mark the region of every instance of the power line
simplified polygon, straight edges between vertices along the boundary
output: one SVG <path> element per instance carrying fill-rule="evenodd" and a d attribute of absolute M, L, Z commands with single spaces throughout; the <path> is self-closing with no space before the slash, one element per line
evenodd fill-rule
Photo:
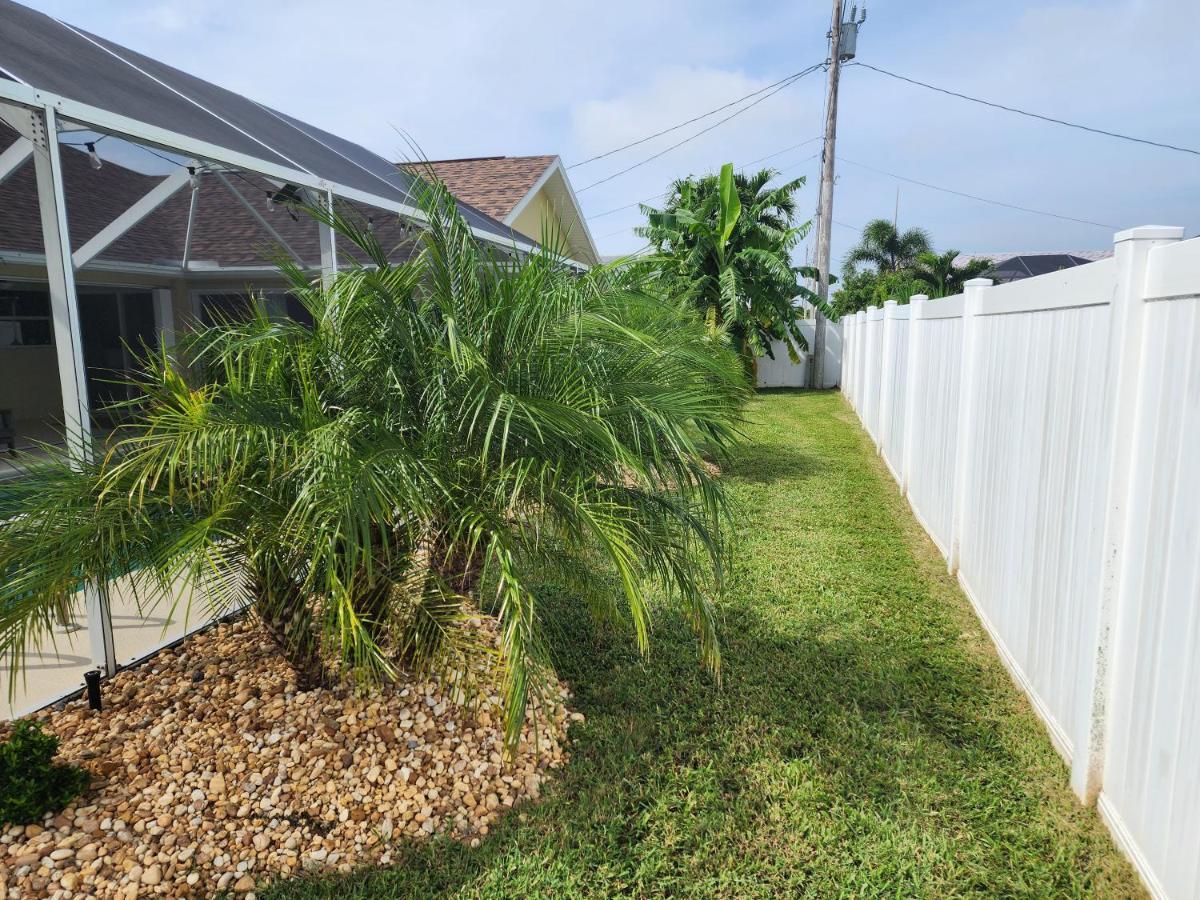
<path fill-rule="evenodd" d="M 576 191 L 577 194 L 603 184 L 642 166 L 658 158 L 714 129 L 747 111 L 800 79 L 806 75 L 820 68 L 822 64 L 816 64 L 786 80 L 767 93 L 761 95 L 757 99 L 724 118 L 653 155 L 588 185 Z"/>
<path fill-rule="evenodd" d="M 782 174 L 789 169 L 793 169 L 797 166 L 802 166 L 807 162 L 811 162 L 822 154 L 815 153 L 811 156 L 807 156 L 803 159 L 779 169 L 778 174 Z M 600 235 L 596 240 L 601 241 L 627 231 L 631 231 L 640 226 L 634 225 L 627 225 L 623 228 L 619 228 L 615 231 L 611 231 L 607 234 Z M 644 200 L 640 200 L 636 203 L 631 203 L 608 211 L 611 212 L 617 212 L 623 209 L 628 209 L 632 206 L 639 206 L 643 203 L 648 203 L 652 200 L 657 199 L 657 197 L 649 197 Z M 747 163 L 737 171 L 743 171 L 747 166 L 751 166 L 755 163 L 767 158 L 766 155 Z M 834 222 L 835 225 L 841 225 L 845 228 L 852 228 L 855 226 L 845 224 L 841 222 Z M 664 200 L 672 193 L 668 191 L 661 196 Z M 788 150 L 793 150 L 802 145 L 797 143 L 796 147 L 789 147 Z M 777 156 L 778 154 L 772 153 L 767 156 Z M 812 141 L 804 141 L 805 145 Z M 784 153 L 781 149 L 778 153 Z"/>
<path fill-rule="evenodd" d="M 592 215 L 585 217 L 590 220 L 598 219 L 623 210 L 632 208 L 651 201 L 664 199 L 671 193 L 669 191 L 658 194 Z M 750 166 L 768 159 L 801 147 L 821 139 L 820 135 L 750 161 L 739 166 L 739 171 L 743 171 Z M 797 163 L 791 164 L 778 171 L 782 172 L 815 158 L 815 156 L 811 156 Z"/>
<path fill-rule="evenodd" d="M 1026 207 L 1002 201 L 971 194 L 944 187 L 904 176 L 852 160 L 838 154 L 839 160 L 901 181 L 958 196 L 1002 207 L 1072 222 L 1089 225 L 1115 231 L 1116 226 Z"/>
<path fill-rule="evenodd" d="M 576 168 L 607 157 L 639 145 L 703 119 L 729 108 L 769 90 L 800 77 L 807 72 L 801 71 L 790 75 L 780 80 L 702 114 L 625 145 L 570 165 L 568 169 Z"/>
<path fill-rule="evenodd" d="M 781 174 L 789 169 L 792 169 L 818 158 L 821 154 L 817 153 L 797 162 L 788 165 L 778 170 L 776 174 Z M 629 225 L 604 235 L 597 237 L 596 240 L 602 240 L 633 229 L 640 226 L 636 225 Z M 615 212 L 645 203 L 655 199 L 660 199 L 659 195 L 653 197 L 617 208 L 607 212 Z M 738 169 L 742 171 L 748 166 L 774 155 L 778 155 L 778 152 L 787 152 L 785 151 L 779 151 L 775 154 L 769 154 L 768 157 L 762 157 L 757 160 L 751 161 Z M 660 196 L 664 201 L 672 192 L 668 191 Z M 801 146 L 805 143 L 809 143 L 812 141 L 807 141 L 787 149 L 795 149 L 795 147 Z M 834 222 L 845 227 L 851 228 L 854 226 L 847 226 L 839 222 Z M 606 215 L 606 212 L 599 215 Z"/>
<path fill-rule="evenodd" d="M 944 94 L 1024 116 L 1092 133 L 1169 150 L 1200 156 L 1200 150 L 1137 137 L 1084 125 L 975 97 L 927 83 L 862 62 L 856 62 L 850 64 L 864 67 L 881 74 Z"/>

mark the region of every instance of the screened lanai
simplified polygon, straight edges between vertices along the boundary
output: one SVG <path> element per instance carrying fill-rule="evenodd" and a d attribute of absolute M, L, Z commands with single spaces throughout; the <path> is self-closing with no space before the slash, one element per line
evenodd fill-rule
<path fill-rule="evenodd" d="M 54 443 L 82 449 L 105 437 L 126 389 L 116 382 L 138 363 L 132 347 L 173 343 L 179 329 L 239 310 L 252 292 L 265 295 L 275 314 L 302 316 L 276 273 L 279 259 L 291 259 L 320 278 L 356 261 L 356 251 L 303 211 L 304 206 L 330 206 L 365 223 L 397 260 L 410 252 L 423 216 L 414 204 L 414 175 L 346 139 L 19 4 L 0 0 L 0 350 L 0 482 L 19 474 L 22 456 Z M 110 585 L 81 585 L 78 615 L 61 625 L 62 642 L 34 659 L 9 714 L 26 711 L 76 688 L 85 669 L 98 667 L 108 674 L 212 616 L 201 601 L 149 620 L 121 579 Z M 478 238 L 515 254 L 530 249 L 527 239 L 465 203 L 459 208 Z"/>

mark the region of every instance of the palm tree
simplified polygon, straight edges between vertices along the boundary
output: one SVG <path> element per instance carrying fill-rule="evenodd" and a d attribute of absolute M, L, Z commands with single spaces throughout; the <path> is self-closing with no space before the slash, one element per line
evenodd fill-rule
<path fill-rule="evenodd" d="M 323 284 L 291 266 L 284 271 L 313 324 L 274 320 L 260 302 L 249 321 L 229 322 L 195 333 L 182 348 L 185 368 L 164 351 L 152 353 L 137 384 L 140 396 L 108 445 L 89 456 L 60 457 L 30 472 L 0 528 L 0 650 L 19 669 L 26 649 L 50 637 L 56 611 L 70 603 L 81 582 L 101 584 L 126 571 L 149 609 L 193 602 L 186 585 L 201 586 L 213 606 L 249 602 L 305 690 L 343 675 L 386 680 L 404 668 L 466 672 L 492 648 L 474 646 L 463 620 L 487 611 L 498 621 L 508 737 L 514 741 L 549 659 L 537 583 L 549 573 L 568 575 L 598 616 L 627 616 L 643 652 L 648 646 L 652 595 L 679 603 L 699 637 L 704 663 L 719 671 L 714 600 L 727 557 L 725 492 L 700 455 L 730 447 L 747 393 L 737 358 L 716 344 L 690 311 L 647 293 L 637 272 L 572 272 L 549 250 L 516 259 L 479 247 L 444 187 L 436 184 L 422 201 L 429 221 L 409 262 L 393 265 L 366 226 L 336 213 L 318 213 L 370 261 Z M 579 573 L 599 564 L 615 573 L 618 593 Z"/>
<path fill-rule="evenodd" d="M 863 264 L 874 266 L 878 273 L 893 272 L 912 267 L 920 253 L 932 252 L 932 245 L 928 232 L 919 228 L 911 228 L 901 233 L 893 223 L 885 219 L 873 219 L 864 227 L 859 243 L 848 252 L 843 261 L 844 270 L 850 274 Z"/>
<path fill-rule="evenodd" d="M 993 266 L 987 259 L 971 259 L 961 266 L 956 266 L 953 261 L 960 255 L 960 251 L 952 249 L 939 254 L 932 251 L 918 253 L 911 270 L 913 276 L 929 285 L 929 292 L 931 297 L 942 297 L 951 296 L 962 292 L 964 283 L 968 280 L 979 277 Z"/>
<path fill-rule="evenodd" d="M 794 300 L 799 296 L 819 304 L 817 296 L 797 282 L 799 277 L 815 277 L 815 269 L 793 266 L 790 253 L 808 231 L 809 223 L 794 226 L 796 193 L 806 182 L 801 177 L 774 188 L 767 186 L 778 173 L 768 168 L 749 176 L 734 173 L 732 164 L 724 164 L 719 175 L 677 180 L 662 210 L 642 206 L 649 223 L 636 231 L 653 245 L 658 253 L 646 265 L 662 268 L 684 288 L 711 331 L 727 334 L 753 375 L 757 355 L 770 354 L 770 341 L 783 340 L 793 361 L 806 344 L 796 321 L 803 315 Z"/>

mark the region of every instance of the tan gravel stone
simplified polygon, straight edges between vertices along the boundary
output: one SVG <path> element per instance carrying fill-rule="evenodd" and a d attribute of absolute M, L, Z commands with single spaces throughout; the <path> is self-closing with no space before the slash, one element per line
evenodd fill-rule
<path fill-rule="evenodd" d="M 104 685 L 104 711 L 93 714 L 82 699 L 37 715 L 61 740 L 60 757 L 92 770 L 92 787 L 71 807 L 47 822 L 0 832 L 0 897 L 77 896 L 97 897 L 208 896 L 224 891 L 251 897 L 258 884 L 307 871 L 350 871 L 360 865 L 391 862 L 397 843 L 446 832 L 477 847 L 505 810 L 545 792 L 549 773 L 563 764 L 566 725 L 584 719 L 559 705 L 539 711 L 537 742 L 529 722 L 515 757 L 505 759 L 499 690 L 486 685 L 472 706 L 437 682 L 406 679 L 367 690 L 349 683 L 302 693 L 257 626 L 243 620 L 200 633 L 139 668 L 120 673 Z M 489 619 L 473 619 L 471 624 L 496 639 Z"/>

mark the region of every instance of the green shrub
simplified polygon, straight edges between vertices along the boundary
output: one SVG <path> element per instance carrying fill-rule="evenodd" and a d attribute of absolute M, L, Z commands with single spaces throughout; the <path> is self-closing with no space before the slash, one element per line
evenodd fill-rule
<path fill-rule="evenodd" d="M 60 744 L 57 736 L 43 731 L 39 723 L 27 720 L 15 721 L 9 739 L 0 743 L 0 825 L 39 823 L 46 814 L 59 812 L 86 788 L 90 779 L 89 773 L 80 767 L 54 764 L 53 760 Z"/>

